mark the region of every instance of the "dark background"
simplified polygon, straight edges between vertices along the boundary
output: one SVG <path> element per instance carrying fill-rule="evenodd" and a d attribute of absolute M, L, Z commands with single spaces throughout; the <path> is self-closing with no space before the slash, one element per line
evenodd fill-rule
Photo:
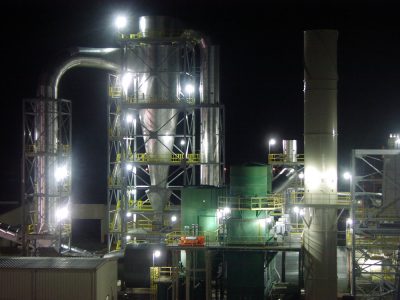
<path fill-rule="evenodd" d="M 400 132 L 399 116 L 400 106 L 400 17 L 395 2 L 387 1 L 204 1 L 160 1 L 22 1 L 2 2 L 1 16 L 2 68 L 2 90 L 0 178 L 0 201 L 14 201 L 20 199 L 22 99 L 34 97 L 40 75 L 64 49 L 72 46 L 105 47 L 116 47 L 113 24 L 113 18 L 121 11 L 135 16 L 146 15 L 169 15 L 182 19 L 188 27 L 202 31 L 221 47 L 221 99 L 226 111 L 226 154 L 227 166 L 247 162 L 266 163 L 269 137 L 275 137 L 279 143 L 272 151 L 281 151 L 281 139 L 298 139 L 299 152 L 303 152 L 303 31 L 309 29 L 335 29 L 339 30 L 338 53 L 338 72 L 339 172 L 349 168 L 352 148 L 384 148 L 389 133 Z M 64 75 L 60 87 L 60 97 L 73 100 L 73 201 L 88 203 L 106 203 L 106 124 L 107 74 L 103 71 L 76 69 Z"/>

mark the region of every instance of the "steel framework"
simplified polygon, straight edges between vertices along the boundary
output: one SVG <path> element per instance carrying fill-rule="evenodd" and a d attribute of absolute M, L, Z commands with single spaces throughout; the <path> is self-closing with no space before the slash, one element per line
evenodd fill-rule
<path fill-rule="evenodd" d="M 24 99 L 23 104 L 23 149 L 22 200 L 24 212 L 23 223 L 23 234 L 22 241 L 25 251 L 29 248 L 47 247 L 51 246 L 60 249 L 63 242 L 70 243 L 70 217 L 65 215 L 61 217 L 56 215 L 58 209 L 66 209 L 70 202 L 71 184 L 71 102 L 63 99 L 41 99 Z"/>
<path fill-rule="evenodd" d="M 224 181 L 224 110 L 222 105 L 201 103 L 193 96 L 189 98 L 179 97 L 174 101 L 170 102 L 140 101 L 139 97 L 124 95 L 122 90 L 120 77 L 110 74 L 109 81 L 108 129 L 108 219 L 109 223 L 108 250 L 119 249 L 129 242 L 136 242 L 141 239 L 162 238 L 164 233 L 160 232 L 167 228 L 174 229 L 170 221 L 165 222 L 162 230 L 155 230 L 152 225 L 152 218 L 154 213 L 146 192 L 151 187 L 150 179 L 149 166 L 169 166 L 169 174 L 165 179 L 167 187 L 172 193 L 168 205 L 164 209 L 165 215 L 178 210 L 181 199 L 180 190 L 183 186 L 200 184 L 200 166 L 218 166 L 219 174 L 219 181 L 222 185 Z M 172 147 L 167 154 L 154 154 L 146 153 L 145 144 L 153 137 L 151 133 L 143 133 L 143 124 L 138 112 L 145 109 L 160 110 L 170 109 L 175 111 L 173 118 L 177 119 L 176 132 L 168 135 L 174 141 Z M 201 120 L 203 113 L 209 111 L 215 113 L 218 120 L 218 132 L 216 149 L 218 160 L 211 160 L 200 152 L 200 136 L 203 134 Z M 184 64 L 194 64 L 194 60 L 187 60 L 188 55 L 184 55 Z M 192 66 L 192 76 L 198 78 Z M 167 136 L 158 134 L 157 139 Z"/>
<path fill-rule="evenodd" d="M 348 240 L 347 244 L 351 247 L 352 259 L 352 294 L 358 298 L 367 299 L 399 299 L 399 292 L 398 288 L 399 274 L 400 214 L 398 207 L 398 200 L 400 188 L 399 158 L 400 150 L 353 150 L 352 159 L 352 177 L 351 187 L 352 197 L 351 218 L 347 223 Z"/>

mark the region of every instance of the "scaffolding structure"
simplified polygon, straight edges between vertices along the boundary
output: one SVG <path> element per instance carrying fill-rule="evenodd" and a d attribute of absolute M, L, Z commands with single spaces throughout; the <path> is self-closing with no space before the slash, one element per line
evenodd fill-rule
<path fill-rule="evenodd" d="M 149 191 L 152 187 L 152 171 L 168 167 L 168 176 L 162 179 L 170 193 L 168 202 L 163 209 L 162 215 L 168 216 L 179 210 L 181 195 L 180 191 L 183 186 L 204 184 L 200 177 L 205 166 L 216 171 L 217 182 L 224 184 L 224 107 L 216 101 L 203 101 L 198 92 L 180 93 L 173 99 L 154 98 L 140 92 L 150 76 L 146 73 L 131 71 L 132 85 L 128 90 L 124 85 L 123 71 L 118 75 L 109 75 L 108 128 L 108 220 L 109 225 L 108 244 L 108 251 L 123 249 L 127 243 L 143 239 L 155 242 L 165 239 L 165 233 L 174 230 L 174 222 L 164 217 L 162 226 L 154 226 L 155 210 L 148 196 Z M 147 57 L 143 57 L 140 47 L 154 44 L 173 45 L 179 54 L 179 75 L 175 68 L 172 75 L 177 79 L 177 84 L 183 88 L 188 79 L 199 87 L 201 76 L 196 55 L 200 41 L 189 34 L 173 38 L 160 36 L 154 39 L 133 35 L 121 36 L 123 70 L 129 70 L 129 61 L 133 56 L 135 60 L 146 61 Z M 207 153 L 203 153 L 204 134 L 207 130 L 204 118 L 214 116 L 213 124 L 217 124 L 214 149 L 209 150 L 216 155 L 211 159 Z M 161 130 L 153 131 L 148 129 L 142 113 L 159 114 L 166 114 L 167 111 L 171 115 L 158 125 Z M 168 149 L 162 153 L 147 153 L 146 146 L 152 140 Z M 166 53 L 157 69 L 163 69 L 173 53 Z M 176 122 L 174 130 L 168 131 L 164 129 Z M 153 71 L 168 73 L 168 70 L 160 71 Z M 167 142 L 172 142 L 170 148 Z"/>
<path fill-rule="evenodd" d="M 400 212 L 398 199 L 400 194 L 400 150 L 396 149 L 380 150 L 353 150 L 352 159 L 352 178 L 351 187 L 352 197 L 351 218 L 347 223 L 347 245 L 351 247 L 352 261 L 352 279 L 351 286 L 353 295 L 360 299 L 399 299 L 399 288 L 398 283 L 400 278 L 399 261 L 400 233 Z"/>
<path fill-rule="evenodd" d="M 60 250 L 63 243 L 70 244 L 71 221 L 67 211 L 70 203 L 71 185 L 71 102 L 63 99 L 50 99 L 40 98 L 38 99 L 24 99 L 23 104 L 23 159 L 22 180 L 23 226 L 21 242 L 25 251 L 29 249 L 35 250 L 39 247 L 53 247 Z"/>

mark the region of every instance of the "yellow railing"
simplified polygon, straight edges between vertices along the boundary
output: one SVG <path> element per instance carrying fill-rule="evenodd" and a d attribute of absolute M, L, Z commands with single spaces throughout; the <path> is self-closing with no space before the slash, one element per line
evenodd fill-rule
<path fill-rule="evenodd" d="M 302 233 L 304 229 L 304 224 L 302 223 L 294 223 L 290 224 L 290 229 L 291 227 L 290 232 L 293 233 Z"/>
<path fill-rule="evenodd" d="M 143 93 L 142 97 L 136 97 L 130 96 L 123 98 L 124 102 L 126 102 L 130 104 L 176 104 L 181 103 L 194 104 L 195 102 L 195 98 L 191 97 L 187 97 L 183 99 L 159 99 L 146 97 Z M 112 87 L 109 87 L 109 96 L 112 98 L 120 98 L 122 95 L 122 88 L 118 86 L 113 86 L 115 87 L 110 86 Z"/>
<path fill-rule="evenodd" d="M 70 145 L 66 144 L 58 144 L 60 145 L 49 147 L 51 146 L 47 146 L 46 149 L 46 153 L 59 153 L 66 154 L 70 153 Z M 40 148 L 38 144 L 32 144 L 30 145 L 26 145 L 25 148 L 25 152 L 28 154 L 34 154 L 42 152 L 45 152 L 45 150 Z"/>
<path fill-rule="evenodd" d="M 122 94 L 122 88 L 117 86 L 115 87 L 109 87 L 109 96 L 113 98 L 119 98 Z"/>
<path fill-rule="evenodd" d="M 195 104 L 195 99 L 190 97 L 191 98 L 177 99 L 161 99 L 151 98 L 145 97 L 143 94 L 143 97 L 138 97 L 140 98 L 134 97 L 128 97 L 124 99 L 127 103 L 132 104 L 162 104 L 166 105 L 171 104 L 183 104 L 181 103 L 188 104 Z"/>
<path fill-rule="evenodd" d="M 181 236 L 183 236 L 183 232 L 181 231 L 172 231 L 174 232 L 167 233 L 166 236 L 165 241 L 168 245 L 175 244 L 179 242 Z"/>
<path fill-rule="evenodd" d="M 283 194 L 274 194 L 272 195 L 268 195 L 265 197 L 227 197 L 221 196 L 218 200 L 218 207 L 221 208 L 228 207 L 233 210 L 274 210 L 282 208 L 283 204 Z"/>
<path fill-rule="evenodd" d="M 184 154 L 174 154 L 176 153 L 170 154 L 171 153 L 163 154 L 159 154 L 139 153 L 135 153 L 137 154 L 133 154 L 129 155 L 129 159 L 133 161 L 134 162 L 147 162 L 174 163 L 180 163 L 184 161 L 188 163 L 199 163 L 200 161 L 200 154 L 198 153 L 190 153 L 186 155 Z"/>
<path fill-rule="evenodd" d="M 312 193 L 294 192 L 290 194 L 289 200 L 289 204 L 294 205 L 336 205 L 351 206 L 351 197 L 350 193 Z"/>
<path fill-rule="evenodd" d="M 304 163 L 304 154 L 289 155 L 281 153 L 277 154 L 269 154 L 268 157 L 268 163 Z"/>
<path fill-rule="evenodd" d="M 355 235 L 355 243 L 357 248 L 361 248 L 359 247 L 370 249 L 390 249 L 397 250 L 398 246 L 400 243 L 400 237 L 395 236 L 391 237 L 385 236 L 380 235 L 371 237 L 367 236 L 359 235 Z"/>

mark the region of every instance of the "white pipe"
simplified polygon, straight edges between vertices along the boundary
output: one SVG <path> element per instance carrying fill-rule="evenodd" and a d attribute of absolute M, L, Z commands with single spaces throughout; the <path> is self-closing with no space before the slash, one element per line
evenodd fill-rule
<path fill-rule="evenodd" d="M 337 194 L 337 63 L 337 31 L 331 30 L 314 30 L 304 32 L 304 136 L 305 158 L 305 203 L 319 204 L 320 206 L 308 209 L 305 216 L 311 226 L 305 229 L 303 242 L 305 250 L 305 279 L 306 299 L 313 299 L 337 300 L 337 280 L 336 239 L 337 232 L 336 223 L 336 209 L 328 206 L 334 201 Z"/>
<path fill-rule="evenodd" d="M 109 61 L 102 58 L 92 57 L 79 56 L 77 57 L 73 57 L 68 59 L 61 64 L 55 69 L 50 77 L 45 81 L 40 84 L 38 92 L 39 96 L 56 99 L 58 98 L 58 86 L 61 79 L 64 74 L 69 70 L 75 67 L 80 67 L 95 68 L 117 72 L 121 71 L 121 66 Z"/>

